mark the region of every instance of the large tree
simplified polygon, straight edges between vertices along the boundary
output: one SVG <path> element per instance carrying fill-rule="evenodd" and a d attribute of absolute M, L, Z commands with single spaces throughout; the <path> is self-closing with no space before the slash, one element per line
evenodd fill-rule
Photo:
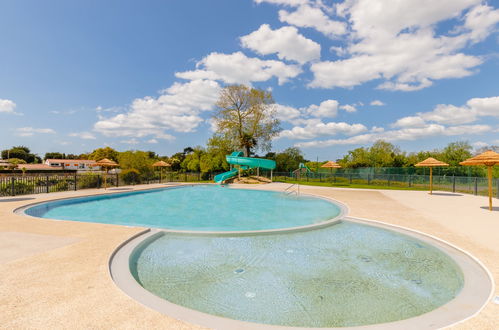
<path fill-rule="evenodd" d="M 217 128 L 216 136 L 225 139 L 231 143 L 234 149 L 242 149 L 246 157 L 250 156 L 253 150 L 270 151 L 272 138 L 278 135 L 281 129 L 279 120 L 275 116 L 275 108 L 273 99 L 270 92 L 241 85 L 232 85 L 226 87 L 221 90 L 216 106 L 216 110 L 213 116 L 214 123 Z"/>

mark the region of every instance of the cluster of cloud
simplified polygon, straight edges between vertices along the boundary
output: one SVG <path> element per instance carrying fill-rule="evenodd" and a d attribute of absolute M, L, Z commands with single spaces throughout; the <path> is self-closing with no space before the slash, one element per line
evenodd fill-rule
<path fill-rule="evenodd" d="M 431 86 L 435 80 L 450 78 L 460 78 L 473 74 L 475 70 L 484 61 L 481 57 L 463 53 L 464 48 L 482 41 L 490 35 L 499 22 L 499 11 L 479 0 L 440 0 L 436 3 L 431 0 L 408 0 L 404 1 L 378 0 L 374 6 L 371 0 L 348 0 L 328 6 L 319 0 L 297 1 L 253 0 L 259 4 L 265 2 L 287 8 L 279 11 L 279 21 L 301 28 L 311 28 L 333 39 L 337 43 L 330 48 L 338 57 L 331 60 L 317 61 L 311 64 L 310 69 L 314 77 L 308 86 L 317 88 L 352 87 L 374 80 L 381 80 L 377 88 L 390 90 L 413 91 Z M 440 23 L 448 23 L 453 20 L 451 28 L 442 31 Z M 251 49 L 258 49 L 258 45 L 253 45 Z"/>
<path fill-rule="evenodd" d="M 94 130 L 106 136 L 115 137 L 121 137 L 132 136 L 138 138 L 152 135 L 155 139 L 172 140 L 176 138 L 166 131 L 183 132 L 192 132 L 205 120 L 199 115 L 204 111 L 208 111 L 212 109 L 218 97 L 220 86 L 216 81 L 198 79 L 183 83 L 176 83 L 162 92 L 158 98 L 148 97 L 136 99 L 132 102 L 129 111 L 107 118 L 100 116 L 100 120 L 94 125 Z M 129 142 L 132 140 L 124 140 Z"/>
<path fill-rule="evenodd" d="M 414 140 L 431 137 L 446 136 L 476 135 L 499 130 L 487 124 L 477 124 L 476 122 L 483 117 L 492 117 L 499 118 L 499 97 L 490 97 L 488 98 L 474 98 L 467 101 L 465 105 L 460 107 L 452 105 L 437 105 L 433 111 L 421 113 L 411 116 L 401 118 L 392 124 L 390 130 L 379 127 L 368 128 L 361 124 L 347 124 L 342 122 L 338 123 L 333 122 L 325 123 L 315 120 L 307 120 L 303 126 L 296 126 L 289 130 L 283 131 L 280 136 L 291 139 L 310 140 L 320 136 L 353 135 L 349 137 L 301 142 L 294 144 L 299 147 L 325 147 L 337 145 L 345 145 L 366 144 L 378 139 L 382 139 L 390 142 Z M 293 121 L 299 122 L 299 116 L 294 116 Z"/>
<path fill-rule="evenodd" d="M 157 143 L 158 139 L 173 140 L 175 132 L 194 132 L 203 123 L 207 123 L 201 113 L 212 110 L 222 84 L 251 84 L 275 80 L 281 85 L 291 82 L 308 80 L 308 88 L 350 88 L 375 80 L 379 89 L 403 91 L 414 91 L 431 86 L 437 80 L 470 76 L 486 59 L 465 52 L 468 48 L 490 37 L 499 22 L 499 11 L 480 0 L 411 0 L 400 1 L 378 0 L 375 5 L 370 0 L 347 0 L 340 2 L 327 2 L 320 0 L 253 0 L 257 4 L 265 3 L 279 7 L 278 17 L 283 26 L 277 28 L 264 23 L 257 29 L 239 38 L 241 50 L 230 53 L 213 52 L 198 60 L 194 69 L 174 74 L 187 82 L 176 83 L 156 97 L 137 98 L 127 109 L 98 110 L 99 120 L 94 126 L 94 131 L 109 136 L 135 138 L 124 142 L 134 144 L 141 138 L 147 137 L 149 143 Z M 277 105 L 278 117 L 295 125 L 279 136 L 294 139 L 308 139 L 321 136 L 343 134 L 351 137 L 338 143 L 351 143 L 362 140 L 369 141 L 377 136 L 388 139 L 408 139 L 419 134 L 453 134 L 460 131 L 485 111 L 486 105 L 476 105 L 472 99 L 463 107 L 440 105 L 431 112 L 401 119 L 392 125 L 392 130 L 386 131 L 378 127 L 369 129 L 362 124 L 350 124 L 342 122 L 327 122 L 324 118 L 334 118 L 339 111 L 356 112 L 358 105 L 352 104 L 340 105 L 336 100 L 327 100 L 319 104 L 297 109 L 289 106 Z M 326 36 L 320 43 L 304 36 L 305 31 L 315 31 Z M 374 99 L 369 105 L 384 106 L 383 102 Z M 329 43 L 327 51 L 322 50 L 325 44 Z M 309 74 L 311 78 L 302 79 L 304 74 Z M 485 127 L 472 127 L 483 131 Z M 457 125 L 452 129 L 445 125 Z M 102 116 L 107 112 L 109 117 Z"/>
<path fill-rule="evenodd" d="M 15 134 L 18 136 L 24 137 L 28 137 L 32 136 L 37 133 L 44 134 L 54 134 L 56 133 L 53 129 L 49 128 L 42 128 L 24 127 L 20 127 L 22 128 L 17 128 Z"/>

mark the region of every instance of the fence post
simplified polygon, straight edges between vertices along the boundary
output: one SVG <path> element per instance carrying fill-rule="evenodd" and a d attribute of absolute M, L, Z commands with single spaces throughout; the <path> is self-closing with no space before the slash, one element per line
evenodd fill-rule
<path fill-rule="evenodd" d="M 476 176 L 474 179 L 474 194 L 475 196 L 478 195 L 478 179 Z"/>
<path fill-rule="evenodd" d="M 371 182 L 370 175 L 370 174 L 367 174 L 367 184 L 370 185 L 370 180 Z"/>
<path fill-rule="evenodd" d="M 11 195 L 14 196 L 15 196 L 15 179 L 13 176 L 11 179 Z"/>
<path fill-rule="evenodd" d="M 390 183 L 391 176 L 389 173 L 387 181 L 387 185 L 390 186 L 390 185 L 391 181 Z"/>
<path fill-rule="evenodd" d="M 74 178 L 74 189 L 76 192 L 77 188 L 77 174 L 75 171 Z"/>
<path fill-rule="evenodd" d="M 97 184 L 97 188 L 101 188 L 101 174 L 99 174 L 98 177 Z"/>
<path fill-rule="evenodd" d="M 119 187 L 119 175 L 120 174 L 116 173 L 116 187 Z"/>
<path fill-rule="evenodd" d="M 409 175 L 409 187 L 412 187 L 412 175 Z"/>
<path fill-rule="evenodd" d="M 352 174 L 349 174 L 349 184 L 352 184 Z"/>
<path fill-rule="evenodd" d="M 47 174 L 46 179 L 46 193 L 49 193 L 49 177 Z"/>
<path fill-rule="evenodd" d="M 456 191 L 456 179 L 454 175 L 453 176 L 453 181 L 452 192 L 455 193 Z"/>
<path fill-rule="evenodd" d="M 497 189 L 497 197 L 499 200 L 499 179 L 495 180 L 497 181 L 497 185 L 496 183 Z"/>

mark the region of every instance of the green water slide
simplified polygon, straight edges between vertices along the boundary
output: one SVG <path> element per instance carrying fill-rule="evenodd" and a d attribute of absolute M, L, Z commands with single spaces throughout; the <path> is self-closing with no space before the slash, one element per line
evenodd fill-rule
<path fill-rule="evenodd" d="M 242 169 L 257 168 L 261 168 L 269 170 L 275 169 L 276 165 L 275 161 L 267 159 L 257 158 L 243 157 L 243 153 L 238 151 L 234 151 L 231 155 L 227 155 L 226 158 L 227 162 L 232 165 L 240 165 Z M 229 171 L 219 174 L 215 176 L 214 181 L 218 183 L 222 182 L 235 176 L 238 174 L 238 169 L 234 168 Z"/>

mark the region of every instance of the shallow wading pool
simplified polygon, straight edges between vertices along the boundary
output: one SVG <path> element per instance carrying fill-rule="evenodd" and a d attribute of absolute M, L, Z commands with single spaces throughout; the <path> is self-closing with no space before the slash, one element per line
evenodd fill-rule
<path fill-rule="evenodd" d="M 297 327 L 325 327 L 356 326 L 396 321 L 420 315 L 435 309 L 457 296 L 463 285 L 463 275 L 458 265 L 447 255 L 435 247 L 404 235 L 380 228 L 348 222 L 341 222 L 327 228 L 283 234 L 211 237 L 166 233 L 138 249 L 132 255 L 130 261 L 131 271 L 135 278 L 146 290 L 173 303 L 206 313 L 243 321 Z"/>

